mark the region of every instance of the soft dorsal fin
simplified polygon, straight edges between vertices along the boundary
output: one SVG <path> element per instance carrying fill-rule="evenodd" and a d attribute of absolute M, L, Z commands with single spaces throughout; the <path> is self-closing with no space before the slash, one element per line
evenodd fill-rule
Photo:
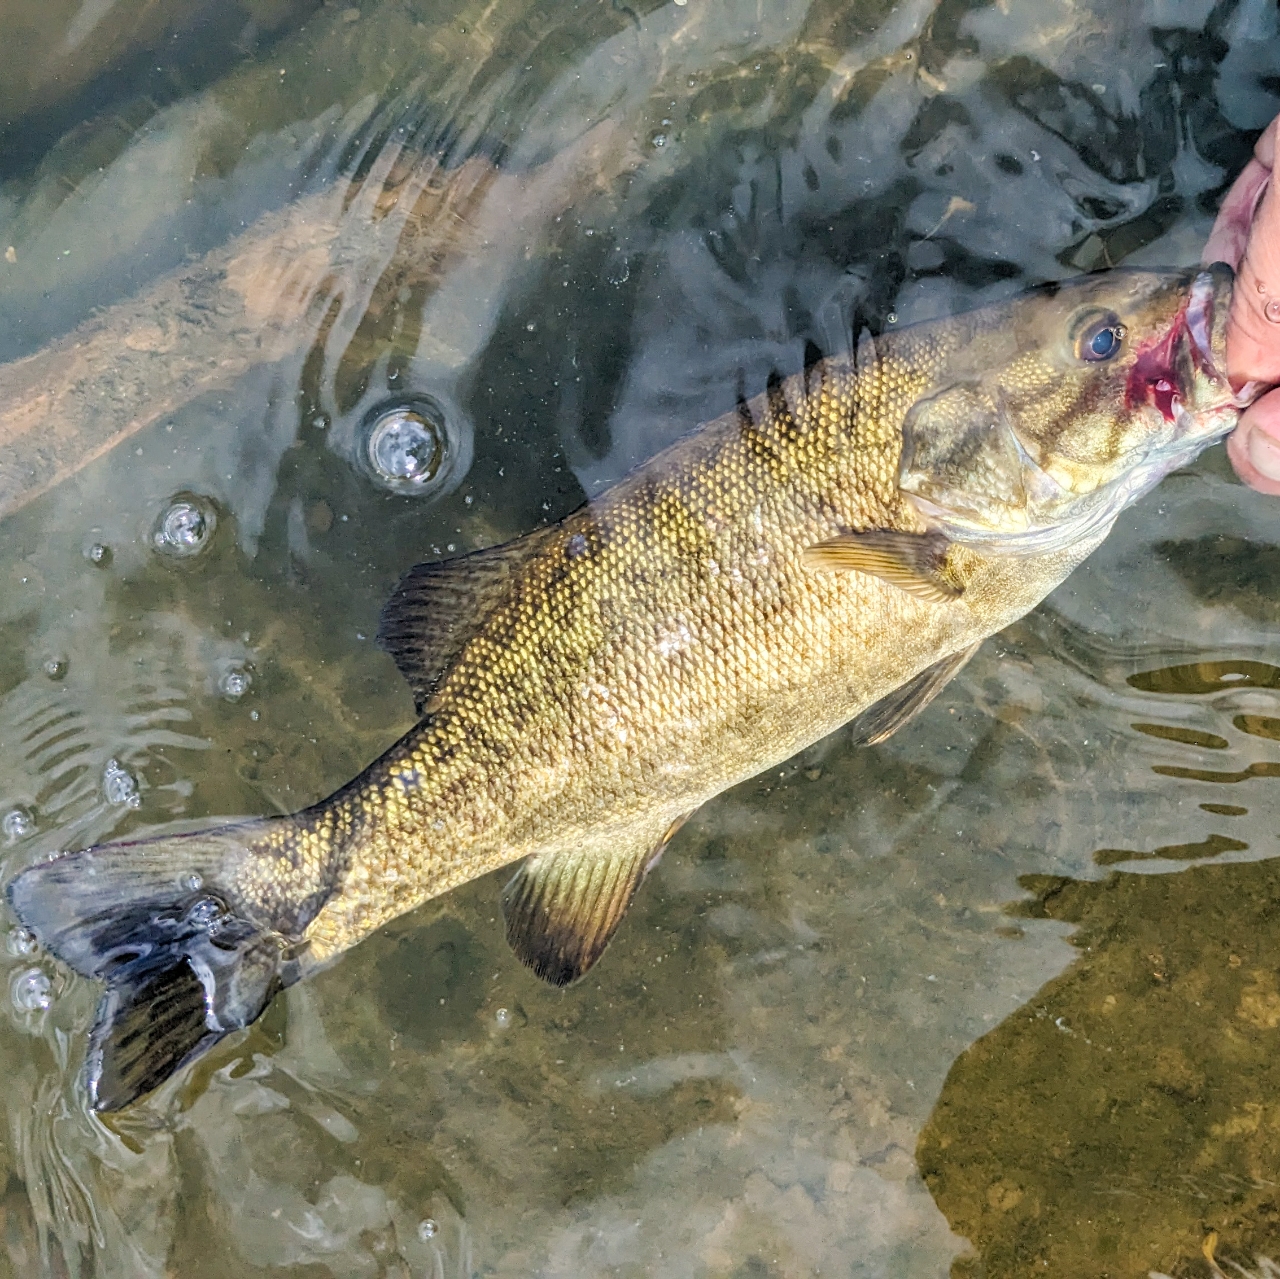
<path fill-rule="evenodd" d="M 613 838 L 579 850 L 532 856 L 522 865 L 504 889 L 502 904 L 508 942 L 518 957 L 540 977 L 560 987 L 580 978 L 603 953 L 643 880 L 685 818 L 672 822 L 655 845 L 650 831 L 633 840 Z"/>
<path fill-rule="evenodd" d="M 921 712 L 970 659 L 981 645 L 980 641 L 975 644 L 943 659 L 920 672 L 910 680 L 863 711 L 850 722 L 851 743 L 858 746 L 874 745 L 885 740 Z"/>
<path fill-rule="evenodd" d="M 555 534 L 559 526 L 552 525 L 509 542 L 452 559 L 419 564 L 404 574 L 383 610 L 376 640 L 393 658 L 413 692 L 417 709 L 421 714 L 439 682 L 483 620 L 505 596 L 522 567 Z"/>
<path fill-rule="evenodd" d="M 958 599 L 964 588 L 953 581 L 947 573 L 947 555 L 950 544 L 945 535 L 935 532 L 921 534 L 891 530 L 870 530 L 865 532 L 847 534 L 806 548 L 802 558 L 807 567 L 824 570 L 857 571 L 876 576 L 929 603 L 943 603 Z"/>

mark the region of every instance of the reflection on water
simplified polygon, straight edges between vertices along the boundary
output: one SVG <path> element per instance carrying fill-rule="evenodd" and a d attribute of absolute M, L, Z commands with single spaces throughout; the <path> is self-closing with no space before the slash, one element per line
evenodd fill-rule
<path fill-rule="evenodd" d="M 1279 103 L 1277 16 L 1269 2 L 1029 6 L 856 0 L 594 4 L 248 3 L 211 9 L 117 3 L 22 8 L 23 33 L 0 57 L 0 472 L 0 852 L 4 877 L 52 850 L 218 816 L 293 810 L 345 782 L 409 725 L 411 698 L 371 639 L 388 589 L 417 560 L 485 546 L 555 518 L 693 425 L 860 332 L 930 317 L 1082 268 L 1195 260 L 1220 192 Z M 1270 1175 L 1276 990 L 1267 961 L 1280 731 L 1275 503 L 1236 486 L 1219 451 L 1163 484 L 1045 606 L 988 645 L 926 716 L 872 751 L 836 737 L 710 805 L 683 828 L 604 960 L 580 988 L 548 990 L 512 961 L 497 917 L 500 877 L 474 883 L 385 929 L 149 1101 L 106 1124 L 87 1115 L 75 1075 L 96 996 L 2 920 L 0 1271 L 26 1276 L 717 1276 L 1019 1274 L 1210 1275 L 1280 1257 Z"/>

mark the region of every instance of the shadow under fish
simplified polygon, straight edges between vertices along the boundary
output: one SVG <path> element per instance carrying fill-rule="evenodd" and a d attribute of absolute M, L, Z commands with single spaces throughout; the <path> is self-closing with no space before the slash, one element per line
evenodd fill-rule
<path fill-rule="evenodd" d="M 1221 372 L 1231 272 L 1220 266 L 1199 272 L 1116 272 L 1049 287 L 969 313 L 858 341 L 854 354 L 820 360 L 676 443 L 565 520 L 498 547 L 410 570 L 385 609 L 380 636 L 413 689 L 420 722 L 355 780 L 303 812 L 158 839 L 103 845 L 28 868 L 8 888 L 21 922 L 75 971 L 107 983 L 89 1045 L 85 1082 L 95 1110 L 120 1109 L 259 1014 L 276 992 L 325 964 L 391 919 L 487 871 L 521 861 L 502 898 L 508 939 L 522 961 L 557 986 L 576 980 L 598 960 L 645 876 L 687 816 L 715 794 L 778 763 L 852 719 L 857 740 L 880 741 L 925 706 L 987 637 L 1030 610 L 1101 542 L 1121 510 L 1234 426 L 1242 402 Z"/>

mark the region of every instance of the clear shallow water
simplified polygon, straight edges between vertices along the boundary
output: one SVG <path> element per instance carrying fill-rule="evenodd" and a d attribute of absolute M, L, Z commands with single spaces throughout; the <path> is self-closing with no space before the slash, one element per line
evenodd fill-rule
<path fill-rule="evenodd" d="M 411 698 L 369 637 L 397 574 L 420 558 L 491 543 L 557 517 L 678 434 L 803 363 L 807 341 L 836 351 L 856 324 L 904 324 L 1107 262 L 1193 262 L 1219 193 L 1279 104 L 1276 13 L 1267 5 L 688 4 L 243 6 L 243 25 L 204 29 L 120 3 L 16 9 L 15 40 L 0 217 L 0 356 L 53 350 L 45 369 L 83 373 L 59 339 L 101 307 L 113 375 L 103 412 L 65 418 L 71 455 L 123 405 L 164 405 L 125 441 L 0 521 L 0 803 L 5 876 L 48 851 L 216 815 L 290 810 L 345 782 L 408 726 Z M 96 993 L 10 933 L 4 955 L 1 1265 L 16 1275 L 373 1276 L 1211 1275 L 1209 1255 L 1259 1273 L 1279 1254 L 1273 1072 L 1280 1018 L 1271 939 L 1280 709 L 1276 582 L 1280 509 L 1236 485 L 1218 449 L 1128 513 L 1104 548 L 1036 613 L 988 644 L 931 711 L 879 749 L 855 750 L 839 737 L 705 807 L 679 835 L 601 964 L 578 989 L 544 989 L 507 953 L 496 911 L 502 876 L 479 881 L 385 929 L 146 1104 L 106 1125 L 86 1115 L 75 1078 Z M 451 464 L 433 497 L 390 493 L 358 458 L 369 415 L 409 394 L 431 397 Z"/>

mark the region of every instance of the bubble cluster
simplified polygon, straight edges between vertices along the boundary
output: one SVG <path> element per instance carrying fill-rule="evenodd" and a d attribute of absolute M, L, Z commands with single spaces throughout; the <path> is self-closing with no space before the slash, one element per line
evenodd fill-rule
<path fill-rule="evenodd" d="M 35 953 L 38 947 L 37 939 L 31 931 L 20 926 L 12 929 L 8 932 L 6 939 L 6 949 L 9 955 L 15 957 L 25 957 Z"/>
<path fill-rule="evenodd" d="M 35 831 L 36 827 L 34 816 L 30 810 L 21 806 L 17 806 L 6 812 L 0 820 L 0 831 L 8 842 L 15 842 L 29 835 Z"/>
<path fill-rule="evenodd" d="M 212 930 L 222 914 L 221 904 L 212 898 L 204 897 L 193 904 L 187 914 L 187 918 L 190 925 L 199 930 L 208 932 Z"/>
<path fill-rule="evenodd" d="M 107 801 L 112 804 L 136 808 L 142 803 L 136 778 L 123 767 L 115 758 L 108 760 L 102 775 L 102 788 Z"/>
<path fill-rule="evenodd" d="M 243 668 L 233 667 L 225 672 L 220 678 L 218 684 L 219 691 L 224 698 L 231 701 L 239 700 L 250 688 L 252 681 L 250 673 Z"/>
<path fill-rule="evenodd" d="M 631 272 L 631 266 L 628 254 L 619 249 L 612 254 L 605 271 L 605 278 L 611 285 L 620 286 L 629 280 Z"/>
<path fill-rule="evenodd" d="M 172 558 L 190 558 L 201 553 L 210 544 L 218 521 L 213 506 L 208 500 L 194 495 L 179 495 L 172 499 L 161 512 L 153 526 L 152 541 L 157 551 Z"/>
<path fill-rule="evenodd" d="M 38 1012 L 47 1010 L 53 1002 L 52 983 L 48 975 L 38 968 L 30 968 L 19 973 L 12 979 L 10 991 L 13 1006 L 21 1012 Z"/>

